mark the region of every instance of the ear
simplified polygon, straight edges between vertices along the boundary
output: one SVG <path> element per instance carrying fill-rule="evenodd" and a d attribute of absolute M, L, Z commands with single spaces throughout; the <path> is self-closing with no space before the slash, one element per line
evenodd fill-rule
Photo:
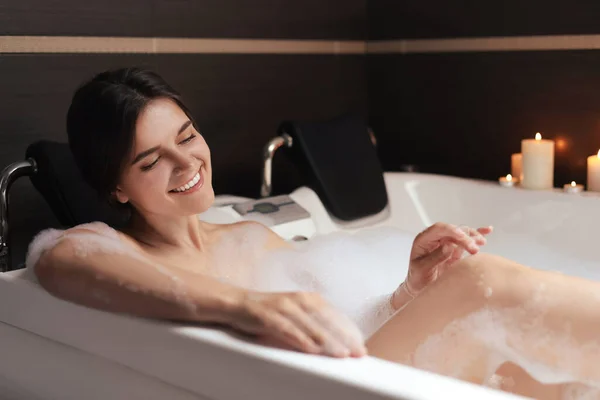
<path fill-rule="evenodd" d="M 113 194 L 114 196 L 118 202 L 124 204 L 128 202 L 129 200 L 128 196 L 124 194 L 124 193 L 118 186 Z"/>

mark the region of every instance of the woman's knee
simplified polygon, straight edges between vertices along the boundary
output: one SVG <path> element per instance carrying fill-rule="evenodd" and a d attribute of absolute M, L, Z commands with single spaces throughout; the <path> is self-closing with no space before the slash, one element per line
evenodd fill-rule
<path fill-rule="evenodd" d="M 526 268 L 521 265 L 501 257 L 485 253 L 480 253 L 465 258 L 458 261 L 443 275 L 447 275 L 448 284 L 452 285 L 459 294 L 473 300 L 488 303 L 500 300 L 504 303 L 508 299 L 515 296 L 515 292 L 511 286 L 511 282 L 518 280 L 521 275 L 526 272 Z"/>

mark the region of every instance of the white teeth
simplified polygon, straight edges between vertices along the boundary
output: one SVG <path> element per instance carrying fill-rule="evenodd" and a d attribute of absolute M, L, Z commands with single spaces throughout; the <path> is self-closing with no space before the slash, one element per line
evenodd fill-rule
<path fill-rule="evenodd" d="M 172 191 L 179 192 L 183 192 L 192 188 L 199 182 L 200 178 L 200 173 L 197 173 L 192 179 L 192 180 L 187 183 L 186 184 L 175 189 Z"/>

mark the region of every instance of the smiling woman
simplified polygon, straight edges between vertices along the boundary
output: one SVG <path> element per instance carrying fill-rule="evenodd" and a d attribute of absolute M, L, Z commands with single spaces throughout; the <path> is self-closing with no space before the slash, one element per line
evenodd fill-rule
<path fill-rule="evenodd" d="M 188 215 L 203 211 L 214 197 L 211 185 L 204 185 L 211 180 L 210 152 L 206 143 L 198 131 L 190 112 L 176 92 L 157 75 L 150 71 L 133 69 L 103 72 L 78 90 L 74 96 L 67 119 L 70 146 L 85 180 L 98 190 L 100 196 L 138 210 L 144 210 L 153 214 L 170 214 L 176 209 Z M 162 188 L 163 196 L 147 196 L 148 191 Z M 93 157 L 99 150 L 105 157 Z M 197 194 L 181 198 L 181 194 Z M 135 135 L 136 131 L 142 131 L 144 135 Z M 206 186 L 207 190 L 197 190 Z"/>
<path fill-rule="evenodd" d="M 538 398 L 560 398 L 564 392 L 574 389 L 569 382 L 581 383 L 592 397 L 600 394 L 600 373 L 596 367 L 600 356 L 599 327 L 600 287 L 598 283 L 531 269 L 500 257 L 478 253 L 492 227 L 470 228 L 436 222 L 413 239 L 404 282 L 395 282 L 386 274 L 386 281 L 395 286 L 371 303 L 365 319 L 376 317 L 378 325 L 361 332 L 342 302 L 333 307 L 327 294 L 342 286 L 361 304 L 366 300 L 358 292 L 376 276 L 368 269 L 369 278 L 349 283 L 348 262 L 335 256 L 335 245 L 324 253 L 330 262 L 317 272 L 332 277 L 332 285 L 313 285 L 310 271 L 300 271 L 300 279 L 309 285 L 283 288 L 267 284 L 261 287 L 251 284 L 257 277 L 255 266 L 265 266 L 273 254 L 284 255 L 265 276 L 269 284 L 271 275 L 293 270 L 295 262 L 303 268 L 315 264 L 265 226 L 251 221 L 218 225 L 199 220 L 198 216 L 213 204 L 211 152 L 177 93 L 155 74 L 137 69 L 123 69 L 100 74 L 76 92 L 68 117 L 68 133 L 72 151 L 85 179 L 102 195 L 131 208 L 130 223 L 120 232 L 99 223 L 78 226 L 65 231 L 44 232 L 31 244 L 28 262 L 43 288 L 54 295 L 86 306 L 144 317 L 184 321 L 220 323 L 260 337 L 264 343 L 335 357 L 361 356 L 367 353 L 392 361 Z M 366 261 L 378 267 L 375 251 Z M 355 245 L 343 245 L 341 250 L 347 254 Z"/>
<path fill-rule="evenodd" d="M 132 213 L 127 225 L 119 232 L 99 223 L 82 225 L 63 231 L 42 232 L 31 245 L 27 263 L 43 287 L 56 296 L 84 305 L 110 311 L 160 319 L 224 323 L 247 333 L 257 334 L 298 349 L 334 356 L 364 355 L 365 349 L 360 333 L 348 318 L 330 306 L 316 293 L 263 293 L 234 285 L 228 277 L 249 274 L 248 267 L 270 250 L 289 246 L 283 239 L 261 224 L 250 222 L 216 225 L 202 221 L 197 217 L 212 205 L 214 198 L 210 150 L 178 93 L 154 72 L 135 68 L 125 68 L 99 74 L 76 91 L 66 118 L 70 147 L 83 177 L 100 195 L 115 204 L 127 206 Z M 227 277 L 221 272 L 227 268 Z"/>
<path fill-rule="evenodd" d="M 123 177 L 114 190 L 114 197 L 122 204 L 129 203 L 137 210 L 141 209 L 154 214 L 172 215 L 177 210 L 187 215 L 201 213 L 213 202 L 214 196 L 211 184 L 206 186 L 206 190 L 200 191 L 206 182 L 210 182 L 210 152 L 204 139 L 194 127 L 189 118 L 173 100 L 166 98 L 159 98 L 150 102 L 140 114 L 136 129 L 148 133 L 135 138 L 133 142 L 133 153 L 137 154 L 131 163 L 123 167 Z M 163 196 L 147 196 L 148 190 L 162 190 Z"/>

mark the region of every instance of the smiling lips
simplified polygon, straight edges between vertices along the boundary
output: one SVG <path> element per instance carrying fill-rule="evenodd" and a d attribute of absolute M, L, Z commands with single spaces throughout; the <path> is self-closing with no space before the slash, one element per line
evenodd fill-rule
<path fill-rule="evenodd" d="M 180 187 L 173 190 L 173 191 L 178 192 L 184 192 L 196 186 L 196 185 L 200 180 L 200 173 L 198 172 L 189 182 L 185 184 Z"/>
<path fill-rule="evenodd" d="M 190 193 L 194 191 L 202 186 L 203 182 L 201 171 L 198 171 L 192 178 L 190 181 L 183 185 L 170 191 L 172 193 L 185 194 Z"/>

